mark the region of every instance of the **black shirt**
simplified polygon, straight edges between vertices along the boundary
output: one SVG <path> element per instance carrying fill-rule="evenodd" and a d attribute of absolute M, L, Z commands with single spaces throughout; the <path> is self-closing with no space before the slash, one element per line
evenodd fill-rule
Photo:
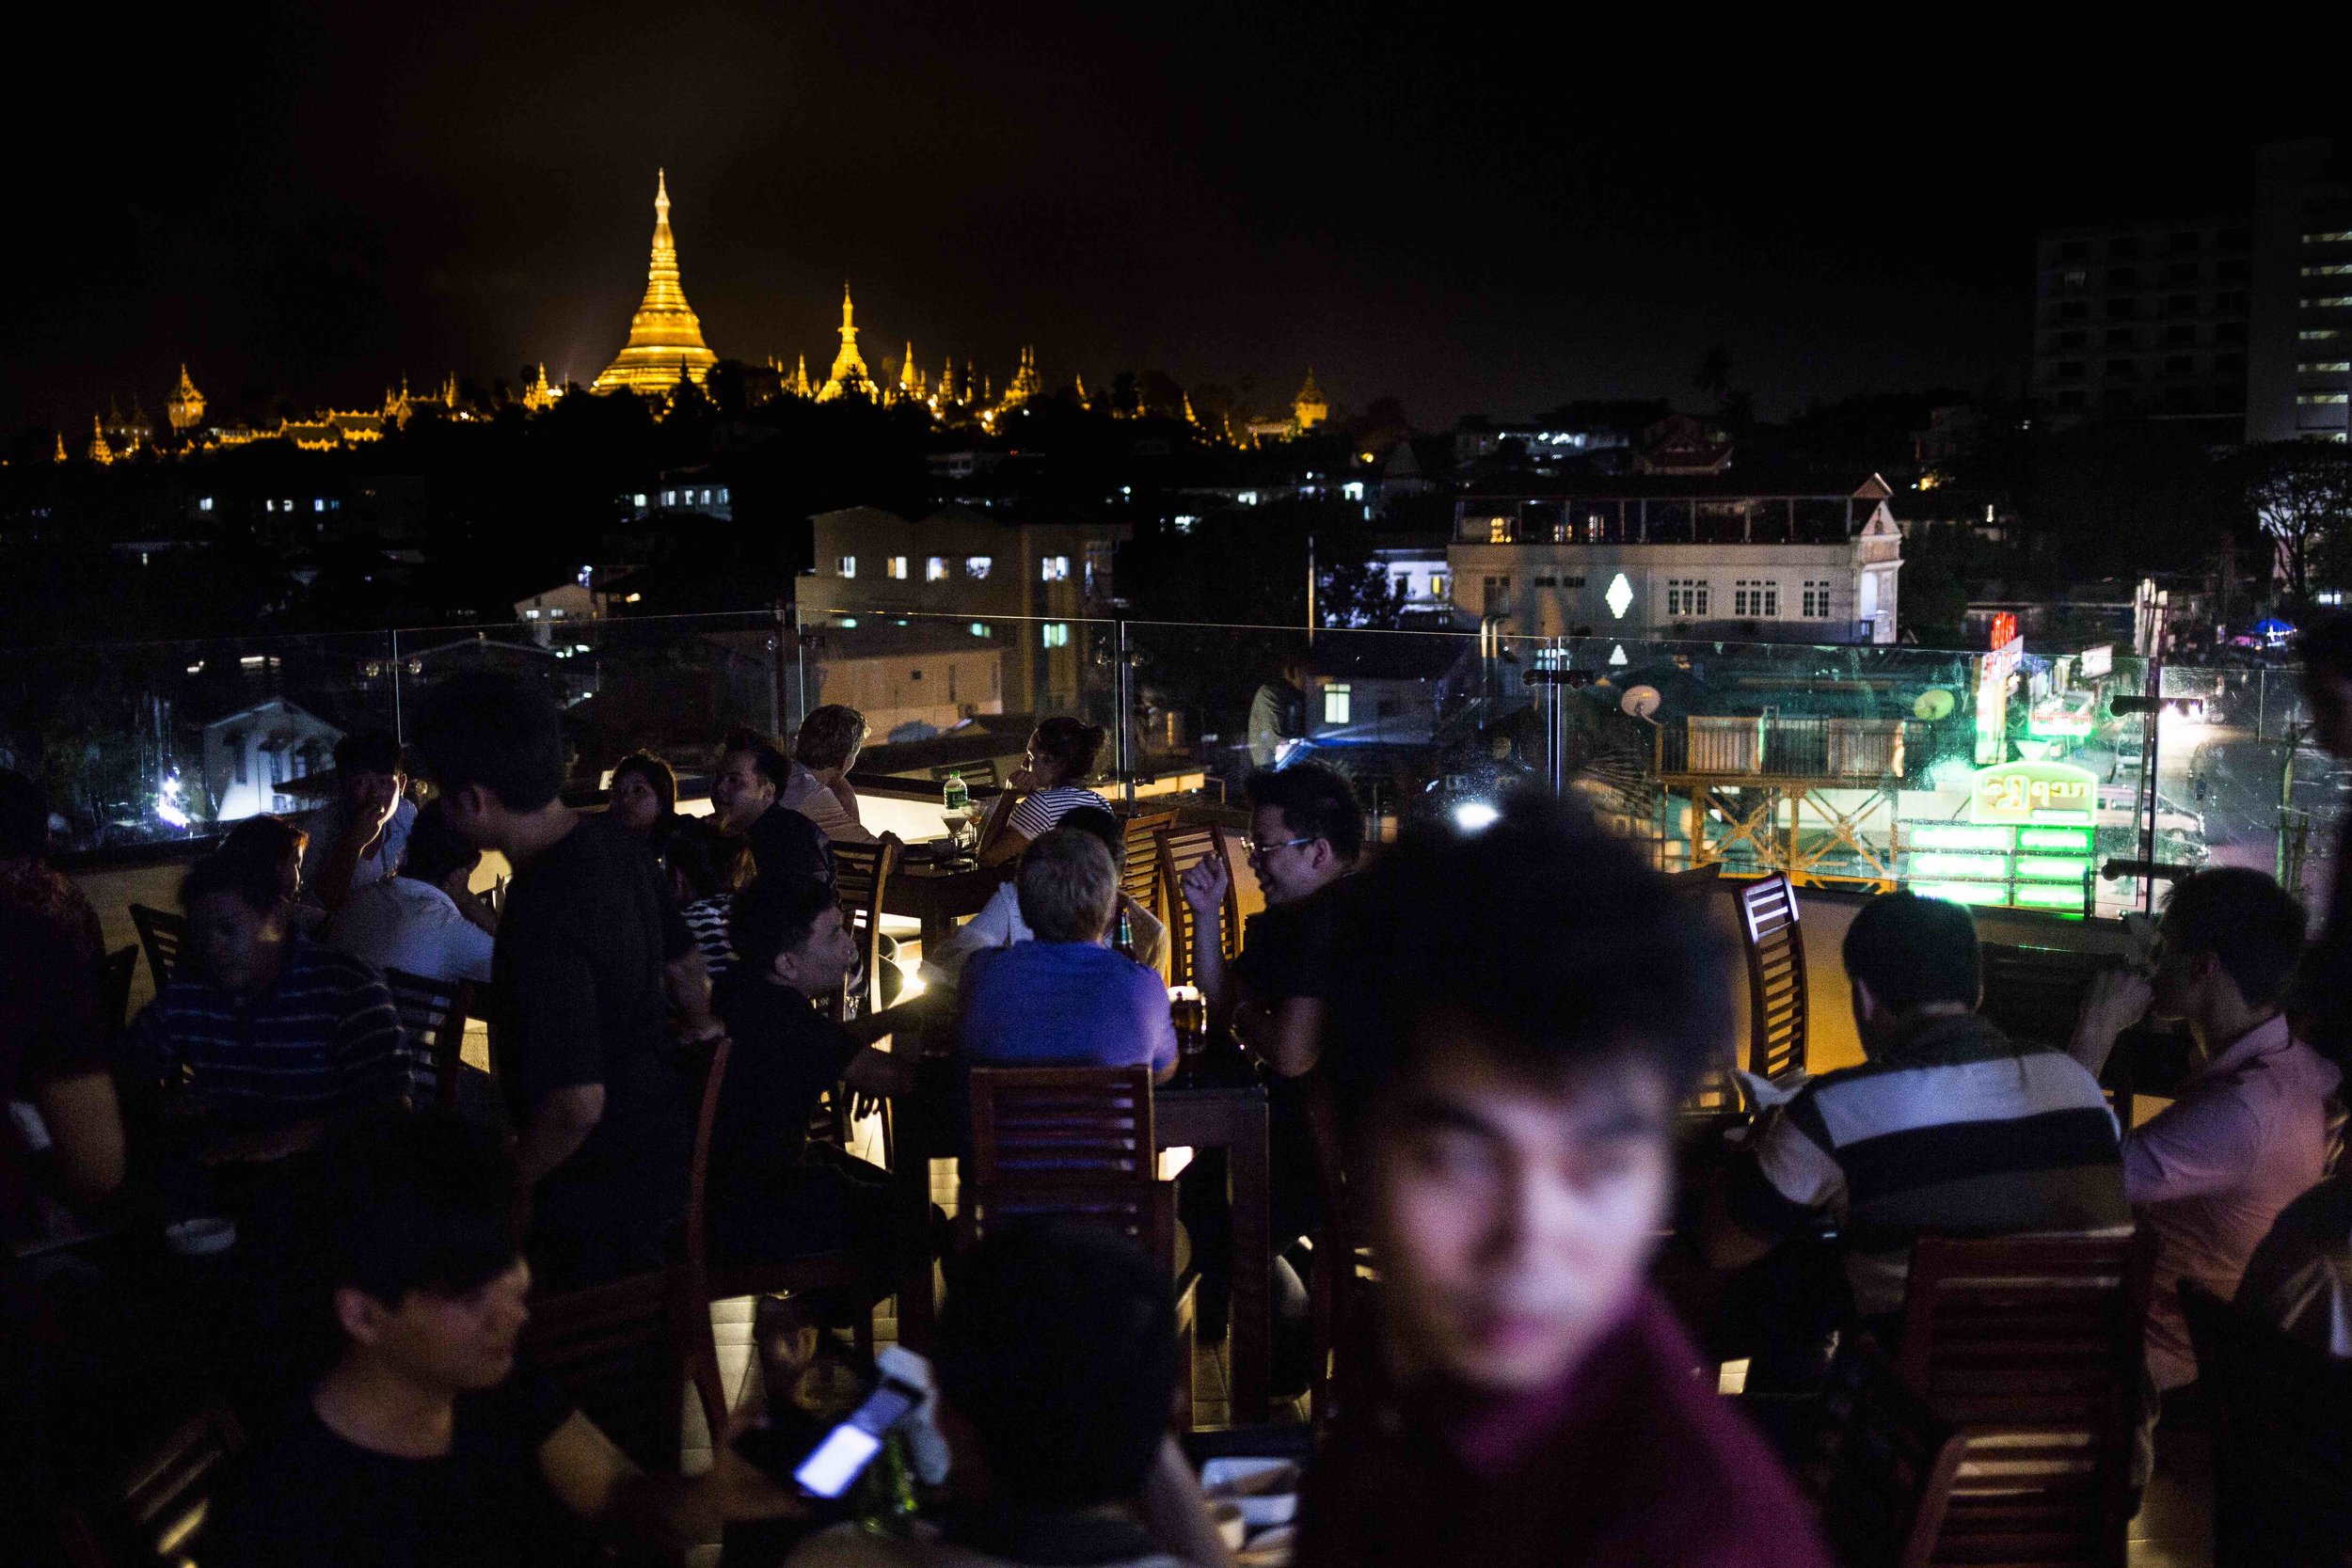
<path fill-rule="evenodd" d="M 684 1214 L 691 1134 L 683 1086 L 670 1049 L 664 965 L 692 948 L 691 938 L 643 844 L 601 818 L 588 818 L 515 873 L 494 949 L 498 1074 L 516 1126 L 526 1125 L 549 1095 L 563 1088 L 601 1085 L 605 1098 L 602 1117 L 577 1152 L 542 1180 L 534 1196 L 533 1251 L 552 1233 L 580 1232 L 642 1259 Z"/>
<path fill-rule="evenodd" d="M 723 1209 L 731 1192 L 752 1200 L 798 1168 L 804 1151 L 807 1127 L 824 1093 L 837 1083 L 862 1047 L 839 1025 L 817 1011 L 804 994 L 738 969 L 721 986 L 719 1002 L 733 1045 L 712 1132 L 710 1187 L 713 1204 Z"/>
<path fill-rule="evenodd" d="M 771 805 L 747 831 L 746 839 L 757 876 L 820 881 L 829 885 L 835 879 L 831 842 L 811 817 L 780 802 Z"/>
<path fill-rule="evenodd" d="M 1343 980 L 1340 959 L 1343 905 L 1352 881 L 1344 876 L 1300 901 L 1270 906 L 1249 917 L 1245 926 L 1242 951 L 1232 966 L 1254 1000 L 1266 1005 L 1292 998 L 1330 1000 L 1339 994 Z"/>
<path fill-rule="evenodd" d="M 451 1452 L 434 1459 L 391 1456 L 355 1445 L 327 1427 L 305 1399 L 282 1433 L 257 1451 L 240 1482 L 224 1500 L 217 1528 L 198 1552 L 209 1568 L 289 1568 L 326 1563 L 346 1568 L 448 1568 L 582 1560 L 586 1534 L 548 1488 L 538 1459 L 540 1449 L 569 1417 L 572 1407 L 545 1378 L 519 1369 L 496 1388 L 458 1397 Z"/>

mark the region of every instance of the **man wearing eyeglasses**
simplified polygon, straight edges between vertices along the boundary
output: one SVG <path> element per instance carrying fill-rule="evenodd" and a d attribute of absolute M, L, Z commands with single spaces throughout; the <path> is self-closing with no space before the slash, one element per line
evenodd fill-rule
<path fill-rule="evenodd" d="M 1182 892 L 1195 920 L 1195 974 L 1212 1023 L 1229 1027 L 1235 1040 L 1265 1061 L 1276 1075 L 1269 1091 L 1270 1219 L 1277 1250 L 1286 1248 L 1313 1225 L 1316 1216 L 1318 1178 L 1300 1081 L 1319 1064 L 1326 1014 L 1339 984 L 1338 932 L 1345 880 L 1356 868 L 1362 843 L 1362 815 L 1347 779 L 1327 767 L 1312 763 L 1252 773 L 1246 786 L 1252 816 L 1245 850 L 1267 907 L 1246 923 L 1240 955 L 1230 963 L 1223 958 L 1222 924 L 1231 871 L 1217 856 L 1202 861 L 1184 875 Z M 1278 1266 L 1278 1296 L 1304 1306 L 1298 1285 Z M 1216 1216 L 1187 1209 L 1197 1243 Z M 1217 1292 L 1204 1291 L 1204 1317 L 1214 1323 Z"/>

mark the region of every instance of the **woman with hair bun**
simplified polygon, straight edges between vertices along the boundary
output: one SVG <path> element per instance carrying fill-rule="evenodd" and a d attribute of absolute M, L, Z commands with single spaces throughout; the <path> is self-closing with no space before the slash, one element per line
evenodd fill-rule
<path fill-rule="evenodd" d="M 1093 771 L 1107 732 L 1104 727 L 1063 716 L 1044 720 L 1028 737 L 1024 765 L 1007 783 L 1006 787 L 1024 797 L 994 839 L 982 847 L 978 857 L 982 864 L 998 864 L 1017 860 L 1029 843 L 1054 828 L 1065 814 L 1084 806 L 1110 811 L 1107 800 L 1081 784 Z"/>

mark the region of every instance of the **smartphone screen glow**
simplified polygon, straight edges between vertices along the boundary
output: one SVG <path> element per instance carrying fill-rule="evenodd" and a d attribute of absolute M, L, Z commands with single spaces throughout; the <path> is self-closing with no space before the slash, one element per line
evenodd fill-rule
<path fill-rule="evenodd" d="M 881 1449 L 881 1438 L 851 1424 L 844 1424 L 834 1429 L 803 1462 L 794 1473 L 794 1481 L 810 1495 L 827 1498 L 838 1497 Z"/>

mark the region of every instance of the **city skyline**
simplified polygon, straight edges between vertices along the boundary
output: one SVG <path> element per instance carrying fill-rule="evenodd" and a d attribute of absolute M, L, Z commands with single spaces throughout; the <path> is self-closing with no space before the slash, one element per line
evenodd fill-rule
<path fill-rule="evenodd" d="M 547 17 L 457 15 L 380 38 L 363 23 L 290 7 L 230 18 L 169 18 L 108 50 L 110 114 L 27 172 L 22 200 L 43 216 L 43 244 L 10 256 L 20 293 L 43 304 L 0 349 L 0 430 L 78 430 L 109 398 L 162 400 L 184 360 L 224 405 L 248 387 L 319 407 L 372 402 L 399 379 L 511 377 L 526 364 L 585 383 L 613 356 L 643 285 L 644 182 L 660 166 L 684 214 L 694 304 L 714 351 L 752 362 L 821 349 L 848 277 L 877 343 L 1006 367 L 1033 343 L 1049 386 L 1151 368 L 1280 401 L 1309 363 L 1339 406 L 1395 394 L 1424 426 L 1470 411 L 1522 417 L 1572 397 L 1692 396 L 1692 368 L 1718 343 L 1768 417 L 1846 392 L 1934 386 L 2021 388 L 2029 341 L 2032 234 L 2120 209 L 2226 210 L 2254 141 L 2311 130 L 2318 102 L 2279 76 L 2216 87 L 2196 115 L 2113 123 L 2098 105 L 2048 94 L 2022 122 L 1970 49 L 1952 49 L 1903 83 L 1762 91 L 1783 62 L 1718 39 L 1664 62 L 1635 35 L 1525 33 L 1523 49 L 1333 11 L 1168 17 L 1049 7 L 992 18 L 888 5 L 759 19 L 686 12 L 648 39 L 628 14 L 596 6 Z M 1661 67 L 1654 94 L 1600 63 L 1637 46 Z M 55 145 L 32 99 L 10 105 L 27 145 Z"/>

